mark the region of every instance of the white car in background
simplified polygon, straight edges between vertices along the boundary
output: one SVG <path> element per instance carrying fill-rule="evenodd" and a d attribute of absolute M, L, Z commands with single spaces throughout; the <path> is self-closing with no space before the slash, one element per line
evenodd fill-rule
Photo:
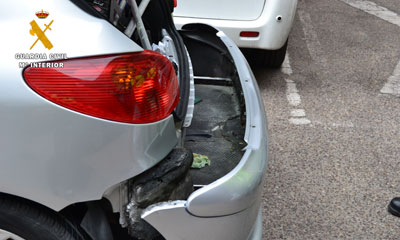
<path fill-rule="evenodd" d="M 200 1 L 196 0 L 179 0 L 177 6 L 174 12 L 174 18 L 175 24 L 178 29 L 182 26 L 189 23 L 205 23 L 217 27 L 227 35 L 241 48 L 246 52 L 254 52 L 254 49 L 261 49 L 257 51 L 259 63 L 263 63 L 266 67 L 276 68 L 280 67 L 284 60 L 286 52 L 289 34 L 294 20 L 298 0 L 250 0 L 246 1 L 234 0 L 204 0 Z"/>

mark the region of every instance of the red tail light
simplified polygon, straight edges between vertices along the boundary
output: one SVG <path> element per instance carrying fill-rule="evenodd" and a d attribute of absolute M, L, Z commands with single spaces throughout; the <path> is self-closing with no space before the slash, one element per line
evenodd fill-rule
<path fill-rule="evenodd" d="M 174 109 L 179 101 L 179 88 L 175 71 L 170 61 L 160 54 L 153 51 L 146 50 L 142 52 L 71 59 L 54 62 L 64 63 L 64 68 L 34 67 L 25 68 L 24 76 L 27 83 L 31 88 L 46 99 L 64 107 L 87 115 L 119 122 L 132 123 L 148 123 L 165 119 Z"/>
<path fill-rule="evenodd" d="M 259 32 L 246 31 L 242 31 L 241 33 L 240 31 L 240 36 L 243 37 L 257 37 L 259 36 Z"/>

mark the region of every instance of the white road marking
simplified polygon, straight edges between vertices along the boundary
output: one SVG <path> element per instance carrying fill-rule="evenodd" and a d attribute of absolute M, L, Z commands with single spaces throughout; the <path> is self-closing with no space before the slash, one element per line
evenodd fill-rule
<path fill-rule="evenodd" d="M 291 106 L 296 107 L 300 105 L 301 103 L 301 98 L 298 92 L 296 85 L 292 80 L 286 79 L 285 80 L 287 84 L 287 98 Z"/>
<path fill-rule="evenodd" d="M 306 125 L 311 124 L 311 121 L 305 118 L 291 118 L 290 117 L 289 122 L 295 125 Z"/>
<path fill-rule="evenodd" d="M 375 3 L 370 1 L 352 0 L 340 0 L 342 1 L 353 7 L 357 8 L 365 12 L 375 16 L 393 24 L 400 26 L 400 15 L 384 7 L 379 6 Z"/>
<path fill-rule="evenodd" d="M 313 26 L 313 23 L 311 19 L 310 14 L 299 9 L 298 12 L 299 18 L 302 23 L 303 32 L 305 36 L 306 40 L 306 44 L 311 57 L 313 61 L 320 64 L 324 67 L 327 67 L 327 60 L 324 56 L 324 52 L 322 51 L 322 47 L 320 41 L 319 41 L 317 33 Z"/>
<path fill-rule="evenodd" d="M 288 53 L 286 53 L 285 59 L 282 65 L 281 69 L 282 73 L 283 73 L 290 76 L 291 74 L 292 76 L 293 72 L 292 68 L 290 64 L 290 61 Z"/>
<path fill-rule="evenodd" d="M 347 4 L 379 18 L 400 27 L 400 15 L 384 7 L 378 6 L 376 3 L 368 1 L 352 0 L 340 0 Z M 387 82 L 380 91 L 381 93 L 394 95 L 400 97 L 400 61 L 399 61 L 391 77 L 389 77 Z"/>
<path fill-rule="evenodd" d="M 301 103 L 301 98 L 298 91 L 295 81 L 285 78 L 287 88 L 286 95 L 290 106 L 294 107 L 298 107 Z M 289 122 L 295 125 L 306 125 L 311 123 L 311 121 L 306 118 L 306 114 L 304 109 L 296 109 L 298 108 L 291 110 L 291 117 L 289 120 Z M 284 63 L 283 63 L 281 68 L 281 72 L 289 76 L 293 74 L 292 66 L 291 68 L 289 55 L 287 52 L 285 59 Z"/>
<path fill-rule="evenodd" d="M 304 109 L 295 109 L 291 111 L 291 116 L 294 117 L 306 117 L 306 114 Z"/>
<path fill-rule="evenodd" d="M 388 81 L 381 90 L 381 93 L 387 94 L 391 94 L 400 97 L 400 62 L 399 62 L 396 67 L 394 71 L 392 76 L 388 78 Z"/>
<path fill-rule="evenodd" d="M 333 123 L 335 122 L 329 122 L 327 123 L 315 120 L 313 121 L 313 125 L 320 125 L 326 127 L 344 128 L 354 128 L 355 126 L 351 121 L 339 122 Z"/>

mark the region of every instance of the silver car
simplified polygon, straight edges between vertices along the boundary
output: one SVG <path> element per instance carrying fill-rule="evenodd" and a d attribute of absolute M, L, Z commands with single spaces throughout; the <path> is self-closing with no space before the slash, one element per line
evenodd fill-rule
<path fill-rule="evenodd" d="M 175 29 L 171 14 L 174 8 L 174 0 L 115 1 L 111 0 L 20 0 L 1 2 L 0 27 L 2 32 L 0 66 L 0 240 L 38 239 L 43 240 L 68 239 L 162 239 L 225 240 L 261 239 L 262 225 L 261 200 L 267 156 L 267 136 L 265 112 L 256 81 L 245 59 L 235 44 L 222 32 L 203 24 L 184 25 L 179 32 Z"/>

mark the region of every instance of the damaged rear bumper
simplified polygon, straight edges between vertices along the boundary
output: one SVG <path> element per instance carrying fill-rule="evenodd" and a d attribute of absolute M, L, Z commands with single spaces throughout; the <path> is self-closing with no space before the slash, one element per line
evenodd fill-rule
<path fill-rule="evenodd" d="M 201 240 L 206 239 L 210 240 L 235 239 L 239 240 L 248 239 L 261 239 L 262 225 L 262 219 L 260 207 L 267 157 L 267 127 L 264 108 L 255 78 L 246 60 L 236 45 L 222 32 L 216 32 L 217 36 L 226 46 L 233 60 L 238 73 L 245 101 L 246 112 L 245 135 L 244 139 L 247 144 L 244 155 L 237 166 L 228 174 L 192 193 L 186 201 L 174 201 L 161 203 L 150 206 L 142 213 L 142 218 L 155 228 L 167 239 L 186 239 Z"/>

